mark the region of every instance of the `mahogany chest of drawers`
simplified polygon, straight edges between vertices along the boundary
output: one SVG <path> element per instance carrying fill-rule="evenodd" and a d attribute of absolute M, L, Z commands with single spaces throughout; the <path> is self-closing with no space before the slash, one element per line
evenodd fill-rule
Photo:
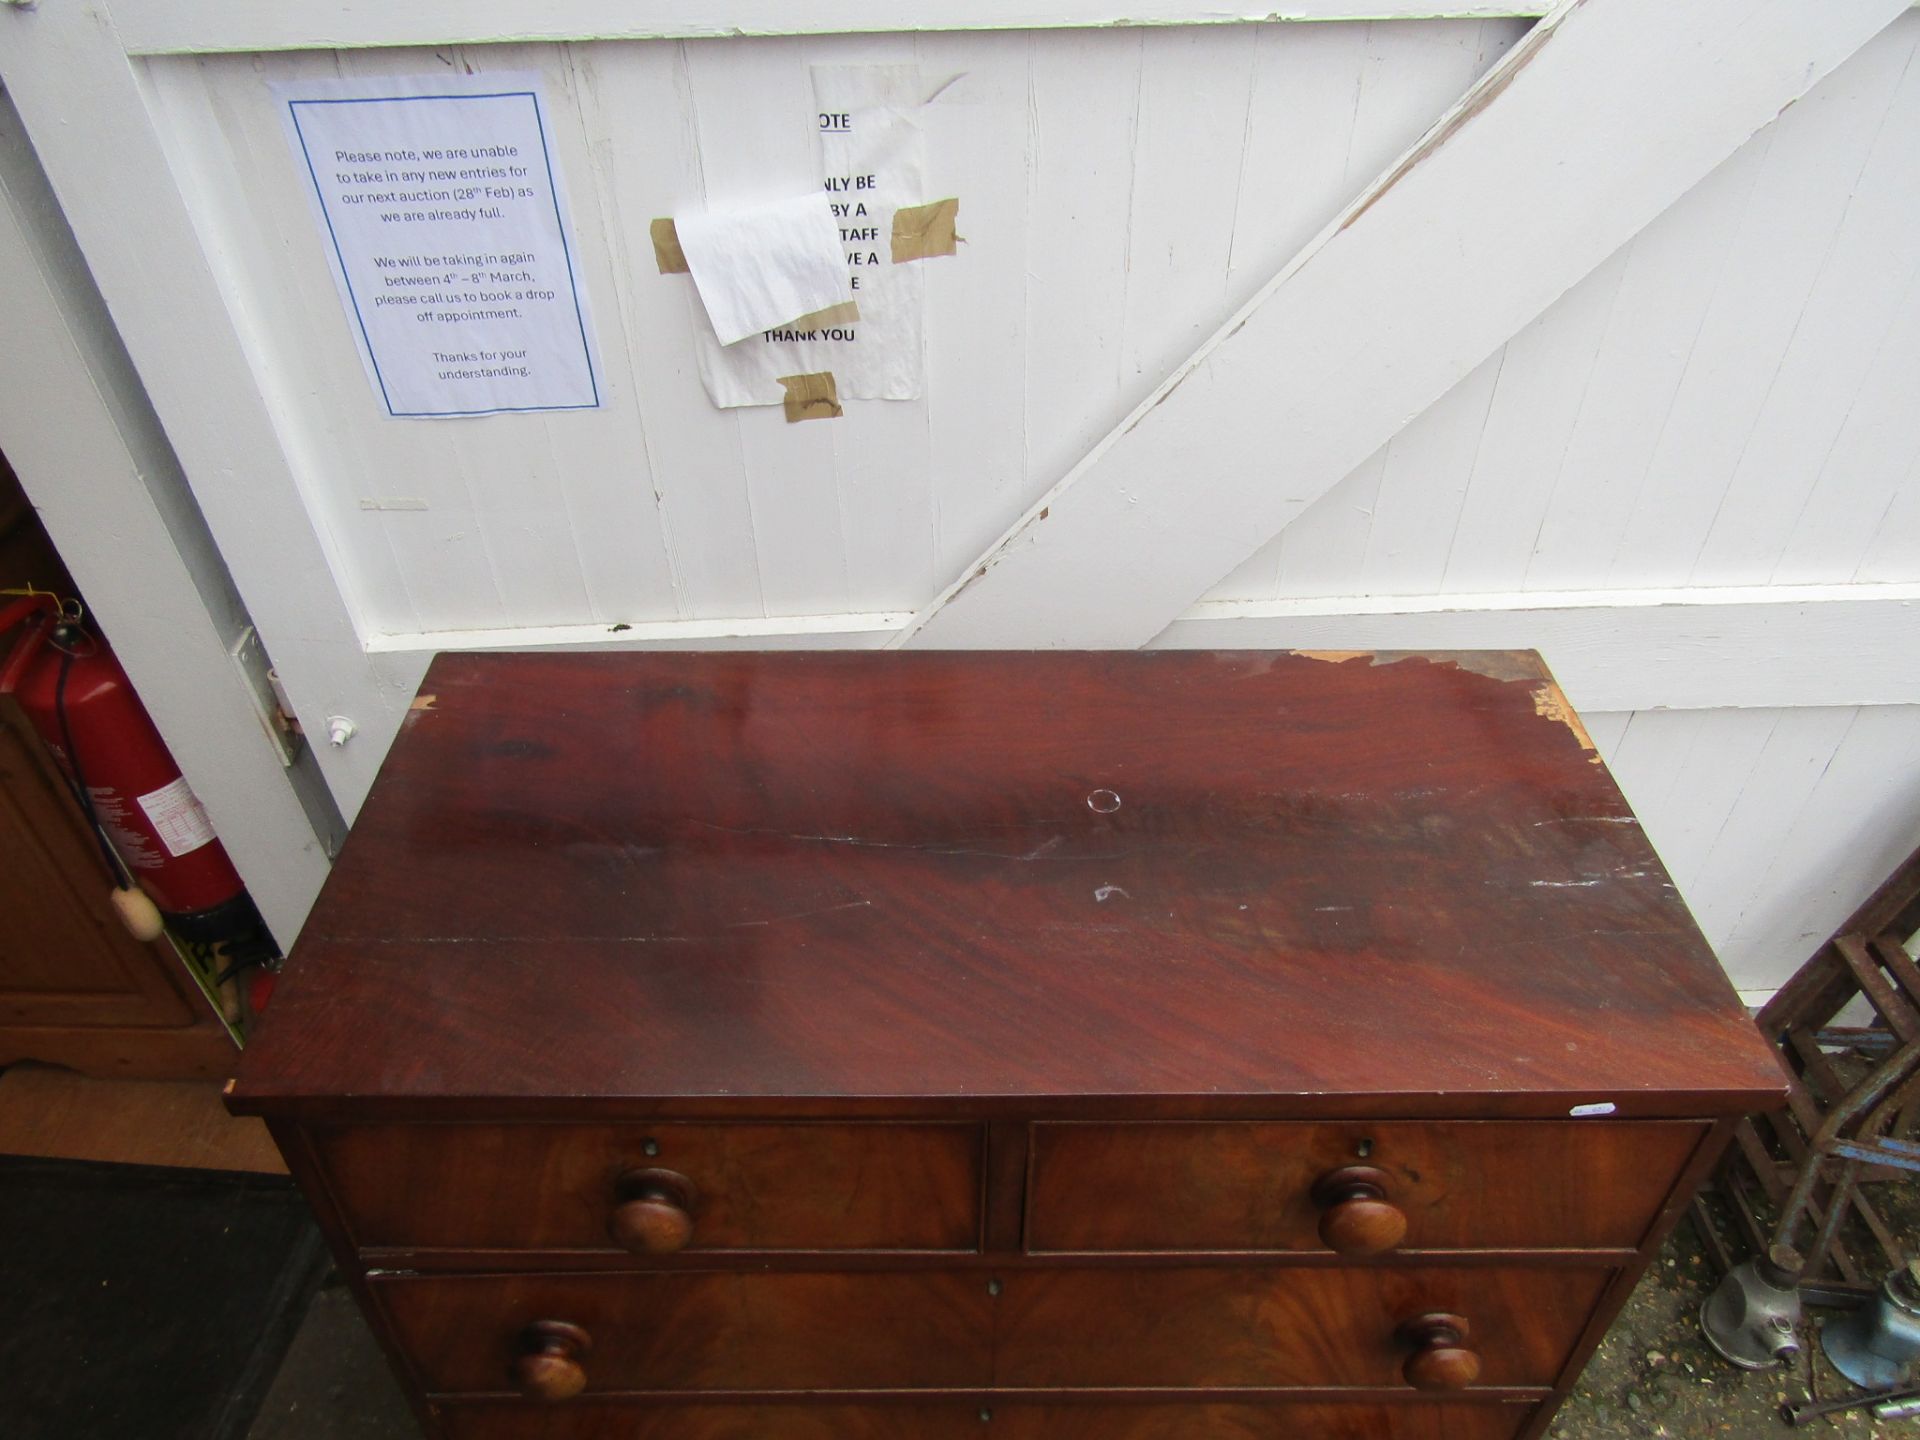
<path fill-rule="evenodd" d="M 1781 1078 L 1581 726 L 1532 654 L 471 655 L 435 662 L 229 1092 L 233 1109 L 266 1116 L 432 1436 L 448 1440 L 1507 1440 L 1537 1436 L 1740 1114 L 1778 1102 Z"/>

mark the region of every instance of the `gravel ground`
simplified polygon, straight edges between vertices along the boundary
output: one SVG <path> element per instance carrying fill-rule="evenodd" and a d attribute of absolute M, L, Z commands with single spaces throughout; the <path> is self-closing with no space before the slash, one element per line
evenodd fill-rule
<path fill-rule="evenodd" d="M 1690 1221 L 1683 1221 L 1630 1299 L 1548 1434 L 1555 1440 L 1635 1440 L 1654 1437 L 1807 1437 L 1818 1440 L 1860 1440 L 1874 1436 L 1920 1438 L 1920 1422 L 1874 1420 L 1866 1410 L 1822 1418 L 1800 1427 L 1787 1427 L 1779 1413 L 1783 1403 L 1837 1398 L 1858 1392 L 1825 1362 L 1815 1329 L 1831 1311 L 1811 1311 L 1802 1332 L 1803 1354 L 1794 1371 L 1747 1372 L 1728 1364 L 1707 1345 L 1697 1325 L 1698 1310 L 1719 1277 L 1704 1257 Z"/>

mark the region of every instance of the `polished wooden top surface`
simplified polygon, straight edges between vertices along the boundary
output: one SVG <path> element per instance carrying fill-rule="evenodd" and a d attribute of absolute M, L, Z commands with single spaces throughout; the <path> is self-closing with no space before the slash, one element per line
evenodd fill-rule
<path fill-rule="evenodd" d="M 770 1097 L 816 1099 L 820 1111 L 1285 1114 L 1565 1114 L 1575 1105 L 1614 1102 L 1620 1115 L 1743 1112 L 1779 1095 L 1778 1071 L 1586 736 L 1533 654 L 1153 653 L 453 654 L 435 661 L 240 1068 L 236 1108 L 320 1110 L 341 1095 L 393 1109 L 508 1114 L 558 1095 L 640 1113 L 753 1113 Z"/>

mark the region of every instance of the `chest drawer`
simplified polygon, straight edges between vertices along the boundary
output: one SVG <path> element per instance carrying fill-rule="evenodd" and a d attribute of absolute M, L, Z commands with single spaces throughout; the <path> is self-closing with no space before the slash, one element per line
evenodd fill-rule
<path fill-rule="evenodd" d="M 1040 1124 L 1033 1130 L 1027 1249 L 1059 1252 L 1335 1249 L 1356 1256 L 1400 1249 L 1634 1248 L 1707 1129 L 1697 1122 L 1489 1122 Z"/>
<path fill-rule="evenodd" d="M 649 1125 L 374 1125 L 315 1131 L 315 1146 L 357 1246 L 520 1251 L 890 1250 L 967 1251 L 979 1246 L 982 1130 L 965 1124 L 661 1124 Z"/>
<path fill-rule="evenodd" d="M 379 1280 L 374 1289 L 429 1393 L 495 1393 L 515 1388 L 520 1357 L 542 1347 L 543 1323 L 568 1326 L 575 1335 L 561 1350 L 592 1392 L 983 1387 L 991 1380 L 992 1302 L 983 1276 L 953 1272 L 832 1274 L 806 1273 L 645 1272 L 557 1275 L 416 1277 Z"/>
<path fill-rule="evenodd" d="M 1536 1407 L 1530 1403 L 1385 1404 L 1013 1404 L 997 1398 L 984 1407 L 974 1403 L 800 1404 L 701 1404 L 587 1403 L 535 1411 L 523 1406 L 447 1406 L 447 1440 L 1274 1440 L 1278 1437 L 1309 1437 L 1313 1440 L 1509 1440 Z"/>
<path fill-rule="evenodd" d="M 1027 1270 L 1007 1276 L 998 1322 L 997 1379 L 1004 1386 L 1033 1388 L 1407 1386 L 1418 1356 L 1429 1357 L 1444 1344 L 1452 1367 L 1462 1347 L 1477 1359 L 1478 1385 L 1528 1387 L 1553 1385 L 1612 1272 L 1607 1270 L 1375 1266 L 1356 1268 L 1255 1267 Z M 1443 1316 L 1464 1322 L 1453 1335 L 1435 1335 L 1421 1322 Z"/>
<path fill-rule="evenodd" d="M 380 1278 L 375 1292 L 429 1392 L 459 1395 L 519 1390 L 548 1397 L 651 1391 L 903 1390 L 992 1387 L 1035 1390 L 1366 1386 L 1406 1390 L 1419 1379 L 1418 1362 L 1445 1348 L 1444 1364 L 1457 1367 L 1464 1349 L 1476 1374 L 1453 1375 L 1453 1386 L 1544 1387 L 1553 1383 L 1612 1271 L 1570 1268 L 1260 1267 L 1025 1269 L 990 1278 L 982 1272 L 824 1273 L 653 1272 Z M 558 1356 L 532 1384 L 526 1356 Z M 1439 1316 L 1449 1320 L 1446 1334 L 1428 1333 Z"/>

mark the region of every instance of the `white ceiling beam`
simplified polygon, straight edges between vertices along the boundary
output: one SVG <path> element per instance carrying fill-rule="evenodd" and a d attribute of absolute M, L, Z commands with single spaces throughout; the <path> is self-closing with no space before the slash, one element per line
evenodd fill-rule
<path fill-rule="evenodd" d="M 1899 0 L 1566 0 L 1532 30 L 1430 130 L 918 616 L 902 642 L 922 646 L 1132 647 L 1147 643 L 1214 584 L 1907 7 Z"/>
<path fill-rule="evenodd" d="M 1581 712 L 1920 704 L 1920 677 L 1911 661 L 1920 620 L 1920 585 L 1787 586 L 1418 597 L 1363 597 L 1271 602 L 1204 602 L 1155 637 L 1151 648 L 1358 651 L 1534 649 L 1542 653 L 1573 706 Z"/>
<path fill-rule="evenodd" d="M 425 0 L 404 4 L 290 4 L 245 0 L 112 0 L 111 10 L 124 45 L 134 54 L 203 53 L 544 41 L 718 38 L 816 34 L 1093 28 L 1097 27 L 1414 19 L 1535 17 L 1549 8 L 1544 0 L 1230 0 L 958 0 L 819 0 L 801 7 L 788 0 L 737 0 L 723 7 L 712 0 L 542 0 Z"/>

